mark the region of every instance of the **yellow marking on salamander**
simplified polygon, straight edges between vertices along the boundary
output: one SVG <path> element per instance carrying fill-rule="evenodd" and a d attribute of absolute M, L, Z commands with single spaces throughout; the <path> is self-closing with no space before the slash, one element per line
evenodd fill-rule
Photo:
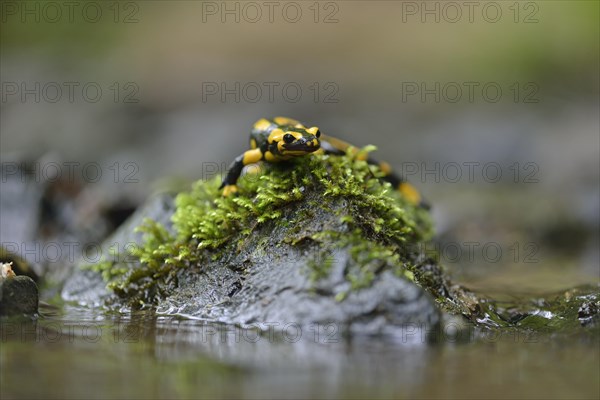
<path fill-rule="evenodd" d="M 421 201 L 421 196 L 420 194 L 414 186 L 406 182 L 402 182 L 398 187 L 398 190 L 410 201 L 414 204 L 418 205 Z"/>
<path fill-rule="evenodd" d="M 269 151 L 268 151 L 264 153 L 264 159 L 268 162 L 278 162 L 282 160 L 283 158 L 280 157 L 275 155 Z"/>
<path fill-rule="evenodd" d="M 262 158 L 262 154 L 260 150 L 261 149 L 252 149 L 254 150 L 249 150 L 245 152 L 244 151 L 243 160 L 243 164 L 246 165 L 255 163 L 261 160 Z"/>
<path fill-rule="evenodd" d="M 261 172 L 261 165 L 259 164 L 254 164 L 248 166 L 245 171 L 246 175 L 255 175 Z"/>
<path fill-rule="evenodd" d="M 313 127 L 306 129 L 307 132 L 313 135 L 316 135 L 319 130 L 319 128 L 317 127 Z"/>
<path fill-rule="evenodd" d="M 368 158 L 368 153 L 363 151 L 361 151 L 359 152 L 358 150 L 355 152 L 352 153 L 354 154 L 358 153 L 356 156 L 356 159 L 360 161 L 366 161 Z"/>
<path fill-rule="evenodd" d="M 388 175 L 392 172 L 391 166 L 386 162 L 380 162 L 379 165 L 380 170 L 387 176 Z"/>
<path fill-rule="evenodd" d="M 303 126 L 302 125 L 300 122 L 294 119 L 278 116 L 280 117 L 277 117 L 273 118 L 273 121 L 279 125 L 293 125 L 291 126 L 299 125 Z"/>
<path fill-rule="evenodd" d="M 259 119 L 254 125 L 254 129 L 262 131 L 265 130 L 269 128 L 271 124 L 271 122 L 266 119 L 262 118 L 263 119 Z"/>
<path fill-rule="evenodd" d="M 276 129 L 272 130 L 268 137 L 268 143 L 279 142 L 280 142 L 285 134 L 282 129 Z"/>
<path fill-rule="evenodd" d="M 222 195 L 225 197 L 226 197 L 234 193 L 238 190 L 236 185 L 226 185 L 223 189 Z"/>
<path fill-rule="evenodd" d="M 250 141 L 251 149 L 256 149 L 257 147 L 257 143 L 255 139 L 251 139 Z"/>

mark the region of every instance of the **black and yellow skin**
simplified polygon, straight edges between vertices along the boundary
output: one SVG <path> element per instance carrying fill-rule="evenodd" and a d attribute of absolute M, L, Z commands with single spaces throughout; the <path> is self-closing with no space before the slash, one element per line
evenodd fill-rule
<path fill-rule="evenodd" d="M 296 120 L 284 117 L 277 117 L 270 119 L 260 119 L 254 125 L 250 135 L 250 150 L 246 151 L 235 159 L 231 165 L 220 187 L 225 197 L 237 191 L 236 183 L 242 171 L 244 166 L 262 161 L 270 163 L 274 163 L 289 160 L 290 158 L 302 156 L 315 152 L 341 155 L 354 146 L 341 140 L 328 136 L 322 135 L 318 127 L 308 127 Z M 400 176 L 393 173 L 388 163 L 378 162 L 365 156 L 365 160 L 370 164 L 377 165 L 385 175 L 383 179 L 389 182 L 411 202 L 424 208 L 429 208 L 428 204 L 423 200 L 420 194 L 414 186 L 407 182 Z"/>

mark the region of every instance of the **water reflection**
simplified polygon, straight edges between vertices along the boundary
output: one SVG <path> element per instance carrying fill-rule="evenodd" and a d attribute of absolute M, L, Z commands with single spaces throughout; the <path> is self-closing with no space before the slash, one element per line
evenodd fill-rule
<path fill-rule="evenodd" d="M 175 397 L 313 397 L 496 397 L 500 394 L 515 397 L 598 397 L 599 342 L 585 337 L 551 341 L 547 337 L 535 335 L 470 333 L 469 340 L 408 342 L 391 338 L 320 336 L 318 330 L 300 335 L 278 332 L 259 334 L 255 328 L 243 329 L 145 312 L 124 315 L 105 313 L 79 307 L 66 306 L 59 312 L 47 312 L 37 320 L 3 320 L 1 324 L 1 356 L 2 398 L 23 397 Z"/>

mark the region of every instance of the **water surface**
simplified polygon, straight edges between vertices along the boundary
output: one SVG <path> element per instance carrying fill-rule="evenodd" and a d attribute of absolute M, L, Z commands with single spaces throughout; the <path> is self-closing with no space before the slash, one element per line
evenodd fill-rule
<path fill-rule="evenodd" d="M 335 327 L 323 326 L 303 331 L 291 325 L 278 334 L 273 330 L 261 335 L 251 327 L 244 329 L 169 316 L 158 316 L 151 312 L 139 312 L 125 315 L 67 305 L 58 310 L 46 310 L 44 316 L 35 321 L 3 320 L 0 356 L 1 398 L 10 398 L 275 398 L 543 398 L 599 398 L 600 355 L 598 337 L 584 333 L 556 336 L 509 331 L 499 332 L 466 330 L 457 332 L 458 323 L 450 321 L 434 342 L 416 327 L 407 327 L 404 337 L 387 338 L 361 337 L 348 338 L 335 334 Z"/>

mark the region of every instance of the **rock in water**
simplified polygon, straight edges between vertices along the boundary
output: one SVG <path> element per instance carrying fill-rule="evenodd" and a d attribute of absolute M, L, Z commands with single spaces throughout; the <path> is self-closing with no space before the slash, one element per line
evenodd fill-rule
<path fill-rule="evenodd" d="M 37 286 L 33 280 L 27 276 L 16 276 L 10 278 L 4 279 L 0 281 L 0 315 L 21 315 L 25 314 L 29 315 L 36 314 L 38 310 L 38 290 Z"/>
<path fill-rule="evenodd" d="M 219 180 L 196 183 L 192 191 L 179 194 L 174 203 L 167 198 L 155 199 L 142 207 L 104 246 L 138 243 L 130 257 L 119 257 L 76 273 L 67 283 L 63 291 L 63 298 L 91 304 L 109 300 L 119 305 L 141 306 L 154 305 L 161 313 L 185 315 L 228 324 L 267 326 L 282 329 L 292 324 L 302 328 L 331 323 L 338 332 L 377 334 L 396 334 L 408 329 L 433 329 L 440 323 L 440 309 L 433 299 L 448 296 L 446 281 L 439 266 L 423 257 L 422 250 L 432 231 L 427 211 L 415 207 L 378 179 L 380 171 L 365 162 L 348 155 L 314 157 L 296 160 L 290 164 L 266 168 L 261 176 L 251 175 L 241 178 L 239 196 L 222 198 L 218 189 Z M 133 229 L 141 225 L 146 233 L 144 241 Z M 108 282 L 109 290 L 103 290 L 101 276 Z"/>

